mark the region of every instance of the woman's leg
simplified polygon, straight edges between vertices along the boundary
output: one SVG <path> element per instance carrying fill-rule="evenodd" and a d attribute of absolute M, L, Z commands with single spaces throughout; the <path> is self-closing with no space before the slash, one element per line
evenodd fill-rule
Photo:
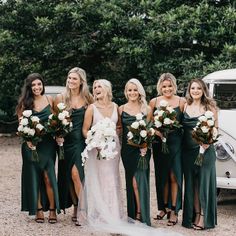
<path fill-rule="evenodd" d="M 38 223 L 44 223 L 44 215 L 42 206 L 41 201 L 41 195 L 39 191 L 38 198 L 37 207 L 37 211 L 35 221 Z"/>
<path fill-rule="evenodd" d="M 168 207 L 168 199 L 169 189 L 169 185 L 168 180 L 167 180 L 164 187 L 163 192 L 163 197 L 165 209 L 160 209 L 160 211 L 158 215 L 157 214 L 157 218 L 154 218 L 159 220 L 163 219 L 163 218 L 166 214 L 169 214 L 170 211 Z M 168 219 L 170 217 L 167 215 Z"/>
<path fill-rule="evenodd" d="M 132 183 L 135 196 L 136 203 L 137 207 L 136 212 L 136 218 L 137 220 L 141 220 L 141 210 L 140 201 L 138 187 L 137 182 L 134 176 L 133 179 Z"/>
<path fill-rule="evenodd" d="M 55 205 L 55 202 L 53 189 L 51 185 L 50 180 L 46 171 L 44 173 L 44 180 L 46 188 L 47 195 L 49 200 L 49 223 L 56 223 L 57 221 Z"/>
<path fill-rule="evenodd" d="M 168 223 L 169 226 L 175 225 L 177 223 L 178 219 L 178 217 L 176 211 L 176 206 L 178 190 L 178 185 L 177 180 L 172 170 L 170 173 L 170 179 L 171 195 L 171 200 L 172 204 L 171 209 L 170 219 Z"/>

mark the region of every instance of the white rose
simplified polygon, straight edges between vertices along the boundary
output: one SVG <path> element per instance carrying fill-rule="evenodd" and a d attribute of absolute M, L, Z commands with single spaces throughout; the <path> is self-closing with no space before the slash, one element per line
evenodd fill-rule
<path fill-rule="evenodd" d="M 30 129 L 29 128 L 28 133 L 30 136 L 34 136 L 35 132 L 35 129 Z"/>
<path fill-rule="evenodd" d="M 169 106 L 166 108 L 169 112 L 170 113 L 174 112 L 174 109 L 171 107 Z"/>
<path fill-rule="evenodd" d="M 32 110 L 26 110 L 24 111 L 23 112 L 23 116 L 28 117 L 30 117 L 32 114 Z"/>
<path fill-rule="evenodd" d="M 58 119 L 62 121 L 63 119 L 64 121 L 65 117 L 64 113 L 59 113 L 58 115 Z"/>
<path fill-rule="evenodd" d="M 116 135 L 116 131 L 115 130 L 111 128 L 107 128 L 104 133 L 104 136 L 115 136 Z"/>
<path fill-rule="evenodd" d="M 172 120 L 168 118 L 165 118 L 164 120 L 164 124 L 167 125 L 168 125 L 172 123 Z"/>
<path fill-rule="evenodd" d="M 209 111 L 207 111 L 206 110 L 205 115 L 208 119 L 213 117 L 214 116 L 213 112 Z"/>
<path fill-rule="evenodd" d="M 58 103 L 57 106 L 59 110 L 62 110 L 66 108 L 65 104 L 63 103 Z"/>
<path fill-rule="evenodd" d="M 162 123 L 159 121 L 157 119 L 154 123 L 155 127 L 158 128 L 162 126 Z"/>
<path fill-rule="evenodd" d="M 201 116 L 197 119 L 202 122 L 206 122 L 207 121 L 207 117 L 205 116 Z"/>
<path fill-rule="evenodd" d="M 39 122 L 41 120 L 36 116 L 32 116 L 31 118 L 32 122 Z"/>
<path fill-rule="evenodd" d="M 168 102 L 164 100 L 161 100 L 160 103 L 160 107 L 167 107 L 168 106 Z"/>
<path fill-rule="evenodd" d="M 22 126 L 24 125 L 19 125 L 18 129 L 16 129 L 20 132 L 22 132 L 24 127 Z"/>
<path fill-rule="evenodd" d="M 44 127 L 42 124 L 38 124 L 37 123 L 36 128 L 41 131 L 42 129 L 43 131 Z"/>
<path fill-rule="evenodd" d="M 149 131 L 152 137 L 155 133 L 155 130 L 152 128 L 150 128 Z"/>
<path fill-rule="evenodd" d="M 140 125 L 145 127 L 146 125 L 145 121 L 144 120 L 140 120 L 139 123 Z"/>
<path fill-rule="evenodd" d="M 202 126 L 201 129 L 203 133 L 207 133 L 209 130 L 210 129 L 206 126 Z"/>
<path fill-rule="evenodd" d="M 158 114 L 159 117 L 163 115 L 164 111 L 163 110 L 159 110 L 157 114 Z"/>
<path fill-rule="evenodd" d="M 133 133 L 129 131 L 127 135 L 127 137 L 129 140 L 133 138 Z"/>
<path fill-rule="evenodd" d="M 218 131 L 214 126 L 213 128 L 213 140 L 216 140 L 217 139 Z"/>
<path fill-rule="evenodd" d="M 62 112 L 65 116 L 65 117 L 69 117 L 69 112 L 65 110 Z"/>
<path fill-rule="evenodd" d="M 20 122 L 20 126 L 21 125 L 25 126 L 28 125 L 28 119 L 27 118 L 23 118 Z"/>
<path fill-rule="evenodd" d="M 207 124 L 211 127 L 214 126 L 214 121 L 212 120 L 207 120 Z"/>
<path fill-rule="evenodd" d="M 49 117 L 49 119 L 52 119 L 53 118 L 53 114 L 50 114 Z"/>
<path fill-rule="evenodd" d="M 137 121 L 138 120 L 142 120 L 143 116 L 143 114 L 142 113 L 138 113 L 136 116 Z"/>
<path fill-rule="evenodd" d="M 63 125 L 67 126 L 69 123 L 66 119 L 63 119 L 62 122 Z"/>
<path fill-rule="evenodd" d="M 139 122 L 136 121 L 132 123 L 131 126 L 132 128 L 137 129 L 139 126 Z"/>
<path fill-rule="evenodd" d="M 140 136 L 144 138 L 147 136 L 147 131 L 146 130 L 142 130 L 140 133 Z"/>
<path fill-rule="evenodd" d="M 26 127 L 23 128 L 23 133 L 28 134 L 30 128 Z"/>

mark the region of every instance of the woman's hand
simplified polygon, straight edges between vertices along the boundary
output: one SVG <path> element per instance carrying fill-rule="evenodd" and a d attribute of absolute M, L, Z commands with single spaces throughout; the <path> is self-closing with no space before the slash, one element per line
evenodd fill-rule
<path fill-rule="evenodd" d="M 163 138 L 163 135 L 160 131 L 156 130 L 155 131 L 155 135 L 160 137 L 162 141 Z"/>
<path fill-rule="evenodd" d="M 56 141 L 59 146 L 63 146 L 64 140 L 64 138 L 60 137 L 56 137 Z"/>
<path fill-rule="evenodd" d="M 33 145 L 32 142 L 28 141 L 26 142 L 29 149 L 34 150 L 36 149 L 36 146 Z"/>
<path fill-rule="evenodd" d="M 200 145 L 204 148 L 204 150 L 208 149 L 210 145 L 208 144 L 204 144 Z"/>
<path fill-rule="evenodd" d="M 147 151 L 147 147 L 143 148 L 140 148 L 140 152 L 141 156 L 145 157 L 144 156 L 146 155 Z"/>

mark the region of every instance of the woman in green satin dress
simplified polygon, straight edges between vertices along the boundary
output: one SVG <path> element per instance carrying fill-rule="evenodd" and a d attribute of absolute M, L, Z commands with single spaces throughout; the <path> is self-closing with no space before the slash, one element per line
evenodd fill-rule
<path fill-rule="evenodd" d="M 203 163 L 200 167 L 195 165 L 194 163 L 199 153 L 200 146 L 192 138 L 192 129 L 196 126 L 199 117 L 205 113 L 205 111 L 209 110 L 213 112 L 217 128 L 217 110 L 215 102 L 209 97 L 208 88 L 202 80 L 198 79 L 193 79 L 189 84 L 187 92 L 187 104 L 185 105 L 183 121 L 184 134 L 183 143 L 183 167 L 185 183 L 184 204 L 182 226 L 189 228 L 193 227 L 196 230 L 201 230 L 207 228 L 214 228 L 217 223 L 216 198 L 216 172 L 215 165 L 216 155 L 213 145 L 202 144 L 202 147 L 205 149 Z"/>
<path fill-rule="evenodd" d="M 60 205 L 61 209 L 65 209 L 70 207 L 74 204 L 74 212 L 72 217 L 72 221 L 75 222 L 77 221 L 77 208 L 79 196 L 82 185 L 84 178 L 84 170 L 82 164 L 81 153 L 85 147 L 85 142 L 84 138 L 82 134 L 82 129 L 84 118 L 85 111 L 88 105 L 92 103 L 93 101 L 92 95 L 89 92 L 86 77 L 86 72 L 82 68 L 76 67 L 70 70 L 67 77 L 66 85 L 66 89 L 65 93 L 59 94 L 56 96 L 54 107 L 61 102 L 65 103 L 67 110 L 71 112 L 71 116 L 73 125 L 73 130 L 64 138 L 56 138 L 58 144 L 63 143 L 64 149 L 64 160 L 60 160 L 58 164 L 58 185 L 59 191 Z"/>
<path fill-rule="evenodd" d="M 136 79 L 131 79 L 126 83 L 125 90 L 125 94 L 127 101 L 127 103 L 119 107 L 119 112 L 121 116 L 122 126 L 123 130 L 122 137 L 122 142 L 121 155 L 123 163 L 125 170 L 126 186 L 127 196 L 127 206 L 128 216 L 133 219 L 138 220 L 147 224 L 147 225 L 151 225 L 150 216 L 150 198 L 149 175 L 150 173 L 149 164 L 151 152 L 147 148 L 141 149 L 137 147 L 130 146 L 127 142 L 127 136 L 128 130 L 127 126 L 131 125 L 136 119 L 135 116 L 139 113 L 143 113 L 147 118 L 147 120 L 150 120 L 152 115 L 151 110 L 146 101 L 146 95 L 143 87 L 140 82 Z M 138 164 L 139 158 L 145 153 L 148 161 L 148 167 L 145 171 L 138 168 Z"/>
<path fill-rule="evenodd" d="M 162 135 L 159 131 L 156 131 L 157 137 L 156 142 L 153 143 L 153 155 L 155 170 L 155 175 L 156 189 L 158 208 L 160 212 L 155 219 L 159 220 L 163 219 L 166 214 L 168 220 L 167 226 L 172 226 L 176 224 L 178 220 L 178 213 L 182 206 L 182 176 L 181 153 L 182 129 L 178 129 L 168 135 L 167 142 L 169 153 L 166 154 L 162 152 L 162 143 L 161 139 Z M 158 108 L 161 100 L 167 101 L 169 106 L 173 107 L 177 114 L 177 119 L 180 123 L 185 102 L 185 99 L 175 95 L 177 91 L 176 78 L 170 73 L 165 73 L 160 76 L 157 85 L 157 91 L 159 96 L 151 100 L 149 105 L 152 109 L 153 114 L 157 108 Z"/>
<path fill-rule="evenodd" d="M 22 157 L 23 161 L 22 170 L 22 179 L 21 191 L 22 189 L 21 208 L 22 211 L 28 211 L 30 215 L 36 215 L 35 221 L 39 223 L 44 223 L 44 213 L 42 212 L 49 210 L 49 216 L 48 223 L 57 223 L 56 211 L 60 213 L 58 190 L 55 172 L 56 144 L 52 137 L 49 134 L 42 137 L 42 141 L 37 144 L 37 151 L 39 158 L 39 162 L 33 161 L 31 160 L 33 145 L 31 142 L 24 142 L 22 145 Z M 39 118 L 41 122 L 46 122 L 51 113 L 52 101 L 52 97 L 44 95 L 45 88 L 44 87 L 44 83 L 41 75 L 37 73 L 29 74 L 26 79 L 18 105 L 16 109 L 19 118 L 21 117 L 24 110 L 32 110 L 33 114 Z"/>

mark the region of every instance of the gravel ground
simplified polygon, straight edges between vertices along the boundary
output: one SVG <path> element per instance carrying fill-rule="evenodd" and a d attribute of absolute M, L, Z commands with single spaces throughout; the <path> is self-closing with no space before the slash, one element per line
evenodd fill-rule
<path fill-rule="evenodd" d="M 21 167 L 20 142 L 18 137 L 0 137 L 0 162 L 1 160 L 0 169 L 0 236 L 10 236 L 14 235 L 18 236 L 35 235 L 41 236 L 42 235 L 51 236 L 84 235 L 82 236 L 92 235 L 96 236 L 111 235 L 97 232 L 90 232 L 83 228 L 74 226 L 71 220 L 72 209 L 68 209 L 67 214 L 60 214 L 58 217 L 58 223 L 54 225 L 50 225 L 47 221 L 43 224 L 36 224 L 33 217 L 29 217 L 28 214 L 20 211 L 20 185 Z M 192 229 L 187 229 L 181 226 L 181 212 L 179 215 L 179 223 L 173 227 L 166 227 L 167 220 L 157 221 L 152 220 L 153 227 L 164 228 L 173 232 L 173 231 L 181 233 L 186 236 L 191 235 L 215 236 L 219 235 L 230 236 L 236 235 L 236 191 L 223 190 L 221 193 L 218 200 L 218 226 L 214 229 L 210 230 L 206 230 L 199 232 Z M 156 198 L 154 185 L 154 178 L 153 163 L 151 163 L 151 214 L 153 219 L 157 211 L 156 206 Z M 123 186 L 123 197 L 125 203 L 124 175 L 123 168 L 121 164 L 121 171 Z M 47 219 L 47 213 L 45 215 Z"/>

